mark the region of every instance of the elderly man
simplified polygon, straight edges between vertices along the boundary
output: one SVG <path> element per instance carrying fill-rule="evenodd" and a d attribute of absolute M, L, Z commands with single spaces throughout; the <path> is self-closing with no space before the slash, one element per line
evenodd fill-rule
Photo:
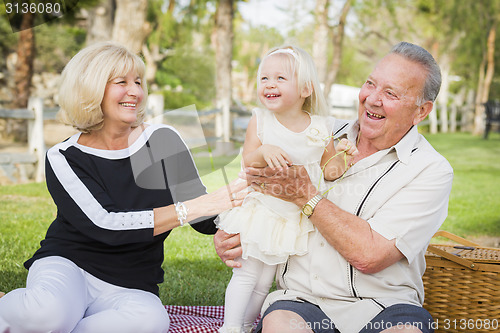
<path fill-rule="evenodd" d="M 359 96 L 358 121 L 340 125 L 333 134 L 337 138 L 347 137 L 351 142 L 356 142 L 359 153 L 350 162 L 350 167 L 342 178 L 330 184 L 331 190 L 324 196 L 316 190 L 301 166 L 295 166 L 277 173 L 268 168 L 246 170 L 247 179 L 254 189 L 296 203 L 317 228 L 309 236 L 309 252 L 302 256 L 293 256 L 277 269 L 277 290 L 268 295 L 263 308 L 264 314 L 258 329 L 264 332 L 433 332 L 432 316 L 422 307 L 424 296 L 422 277 L 425 270 L 425 250 L 432 236 L 445 220 L 453 175 L 452 167 L 418 132 L 416 125 L 430 113 L 441 84 L 440 70 L 432 56 L 424 48 L 401 41 L 377 65 L 362 87 Z M 233 259 L 241 254 L 238 236 L 228 235 L 219 230 L 214 239 L 217 253 L 229 267 L 239 267 Z"/>

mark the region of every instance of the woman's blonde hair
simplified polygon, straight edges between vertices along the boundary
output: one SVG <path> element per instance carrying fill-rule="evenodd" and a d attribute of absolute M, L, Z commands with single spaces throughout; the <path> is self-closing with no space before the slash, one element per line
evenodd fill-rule
<path fill-rule="evenodd" d="M 284 45 L 279 47 L 274 48 L 267 52 L 260 65 L 258 71 L 258 78 L 261 76 L 261 67 L 266 58 L 272 55 L 279 55 L 285 58 L 288 63 L 291 73 L 296 74 L 298 86 L 297 88 L 299 92 L 306 89 L 312 92 L 306 99 L 302 108 L 309 113 L 324 116 L 329 114 L 329 109 L 327 101 L 322 92 L 316 69 L 312 58 L 305 50 L 293 45 Z M 257 81 L 260 86 L 260 81 L 259 78 Z"/>
<path fill-rule="evenodd" d="M 147 87 L 145 77 L 145 65 L 141 58 L 121 45 L 113 42 L 100 42 L 87 47 L 78 52 L 68 63 L 62 72 L 59 90 L 59 100 L 60 110 L 58 116 L 61 121 L 74 127 L 80 131 L 87 133 L 101 128 L 103 124 L 103 114 L 101 105 L 107 83 L 115 78 L 126 76 L 130 71 L 135 71 L 141 80 L 141 86 L 144 92 L 144 98 L 138 106 L 137 119 L 133 127 L 140 125 L 143 121 L 146 113 L 147 93 Z"/>

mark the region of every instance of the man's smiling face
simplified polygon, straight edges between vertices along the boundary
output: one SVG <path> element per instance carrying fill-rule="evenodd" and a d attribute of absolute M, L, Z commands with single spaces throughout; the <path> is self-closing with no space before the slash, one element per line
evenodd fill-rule
<path fill-rule="evenodd" d="M 414 125 L 420 122 L 421 106 L 417 105 L 418 99 L 422 94 L 427 72 L 421 64 L 411 61 L 397 54 L 389 54 L 381 60 L 363 85 L 359 94 L 359 107 L 358 114 L 360 125 L 361 135 L 379 149 L 386 149 L 398 142 L 408 131 Z"/>

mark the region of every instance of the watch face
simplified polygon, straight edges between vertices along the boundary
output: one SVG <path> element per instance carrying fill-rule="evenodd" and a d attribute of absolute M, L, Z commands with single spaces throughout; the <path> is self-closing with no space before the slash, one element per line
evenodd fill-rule
<path fill-rule="evenodd" d="M 305 205 L 303 208 L 303 212 L 306 216 L 310 216 L 312 214 L 313 210 L 311 206 L 309 205 Z"/>

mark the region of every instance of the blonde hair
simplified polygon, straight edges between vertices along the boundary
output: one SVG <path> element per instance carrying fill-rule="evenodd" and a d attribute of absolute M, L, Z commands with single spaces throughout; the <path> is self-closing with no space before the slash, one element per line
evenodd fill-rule
<path fill-rule="evenodd" d="M 329 109 L 327 101 L 322 92 L 316 69 L 312 58 L 305 50 L 293 45 L 286 45 L 274 48 L 267 52 L 258 69 L 258 77 L 261 77 L 261 67 L 266 58 L 272 55 L 279 55 L 286 59 L 288 65 L 292 73 L 296 75 L 298 84 L 297 88 L 300 93 L 304 88 L 311 91 L 311 94 L 306 98 L 302 108 L 309 113 L 324 116 L 329 114 Z M 257 80 L 257 84 L 260 85 L 260 80 Z"/>
<path fill-rule="evenodd" d="M 141 80 L 141 86 L 144 92 L 144 98 L 138 106 L 137 121 L 131 126 L 136 127 L 142 123 L 146 114 L 147 88 L 145 77 L 145 65 L 141 58 L 121 45 L 111 42 L 100 42 L 87 47 L 78 52 L 68 63 L 62 72 L 59 90 L 59 101 L 60 109 L 58 117 L 61 121 L 74 127 L 80 131 L 87 133 L 101 128 L 103 124 L 103 114 L 101 105 L 107 83 L 115 78 L 126 76 L 130 71 L 135 71 Z"/>

